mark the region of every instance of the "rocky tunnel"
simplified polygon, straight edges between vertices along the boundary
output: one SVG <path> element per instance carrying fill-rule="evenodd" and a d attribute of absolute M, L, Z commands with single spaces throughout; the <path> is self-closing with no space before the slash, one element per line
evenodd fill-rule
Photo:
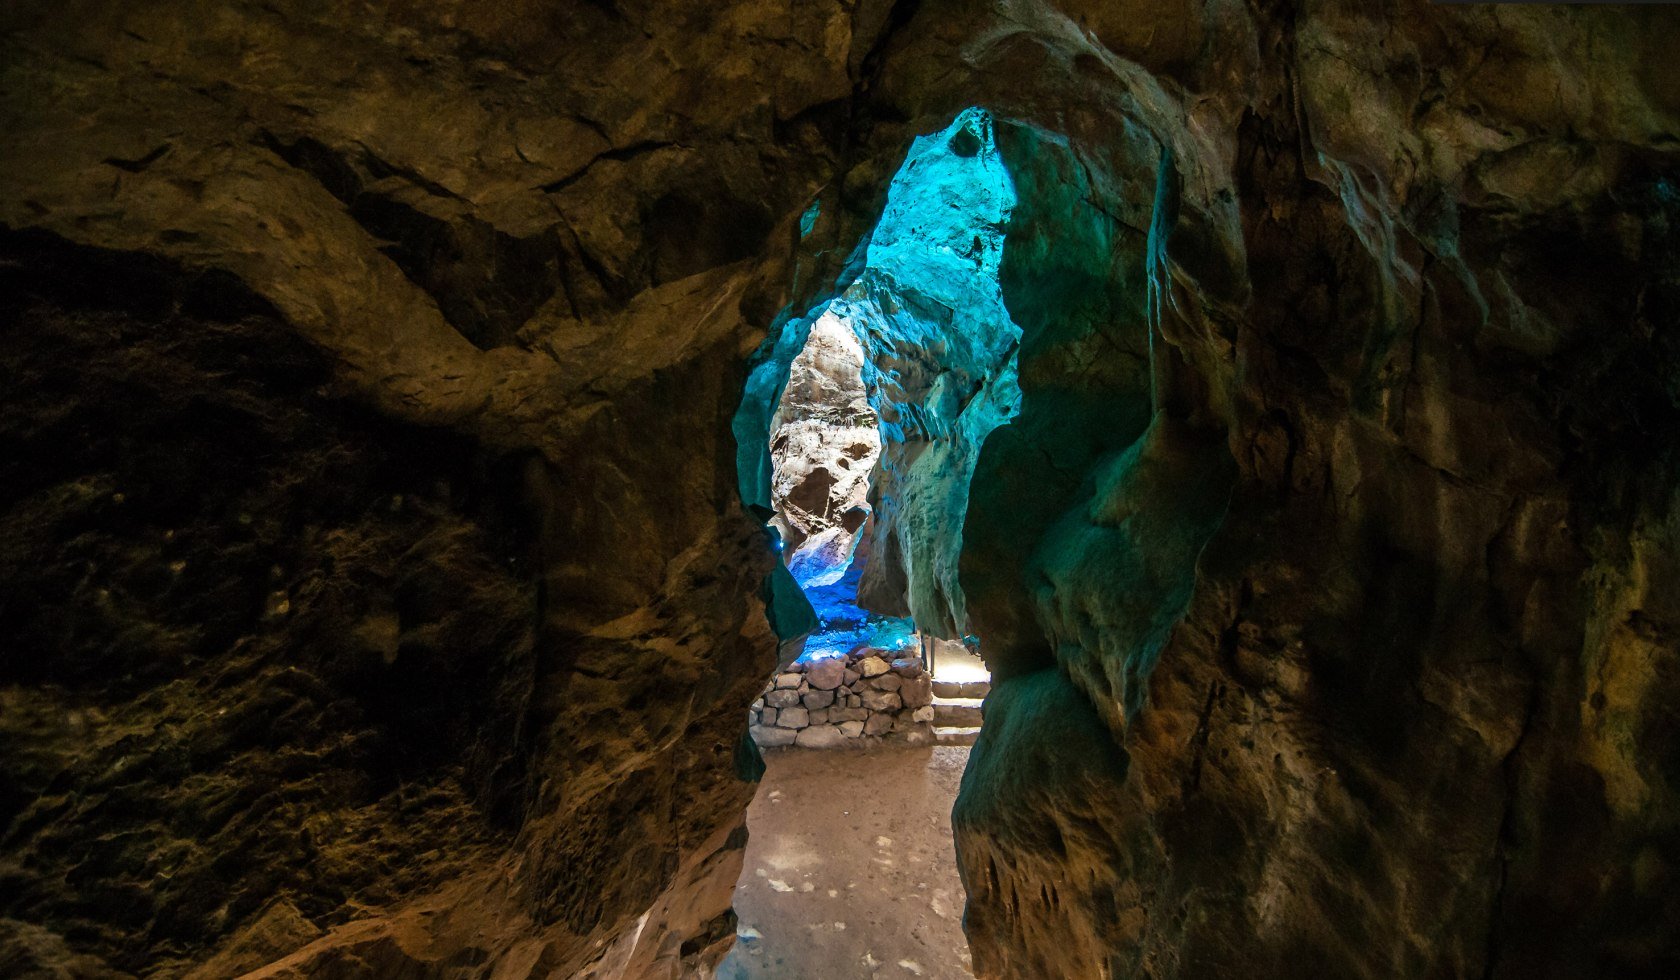
<path fill-rule="evenodd" d="M 741 715 L 785 664 L 856 643 L 977 638 L 993 684 L 952 817 L 975 974 L 982 977 L 1670 976 L 1680 971 L 1679 612 L 1680 86 L 1669 50 L 1680 24 L 1659 5 L 1029 0 L 376 3 L 19 0 L 0 19 L 0 623 L 0 973 L 32 977 L 687 977 L 725 956 L 758 762 Z M 922 694 L 910 669 L 873 687 L 893 726 Z"/>

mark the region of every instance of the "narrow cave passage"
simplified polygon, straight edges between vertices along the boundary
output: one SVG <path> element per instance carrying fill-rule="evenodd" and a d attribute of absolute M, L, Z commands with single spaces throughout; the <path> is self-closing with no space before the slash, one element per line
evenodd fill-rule
<path fill-rule="evenodd" d="M 766 753 L 768 775 L 748 818 L 752 836 L 737 899 L 742 938 L 721 976 L 848 975 L 884 964 L 907 975 L 968 976 L 949 813 L 990 685 L 957 576 L 969 487 L 984 439 L 1020 411 L 1015 365 L 1021 333 L 1004 306 L 997 276 L 1015 193 L 985 110 L 968 109 L 941 132 L 917 139 L 890 186 L 882 217 L 861 250 L 860 271 L 834 295 L 785 325 L 749 383 L 736 429 L 742 450 L 743 495 L 761 507 L 780 556 L 782 664 L 751 711 L 751 736 Z M 806 752 L 864 748 L 866 754 Z"/>

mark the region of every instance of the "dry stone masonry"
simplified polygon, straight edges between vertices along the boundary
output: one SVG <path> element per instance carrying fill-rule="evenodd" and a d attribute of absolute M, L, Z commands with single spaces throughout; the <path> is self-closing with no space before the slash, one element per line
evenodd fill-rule
<path fill-rule="evenodd" d="M 931 741 L 934 716 L 932 680 L 917 657 L 861 647 L 845 655 L 793 663 L 775 677 L 750 711 L 751 736 L 760 747 L 834 748 L 864 744 L 890 736 L 913 742 Z"/>

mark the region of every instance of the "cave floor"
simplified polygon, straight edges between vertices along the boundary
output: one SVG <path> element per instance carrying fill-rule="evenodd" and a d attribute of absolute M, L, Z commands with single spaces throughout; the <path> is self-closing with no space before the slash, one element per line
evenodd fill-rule
<path fill-rule="evenodd" d="M 746 815 L 750 835 L 734 905 L 739 916 L 738 942 L 715 976 L 722 980 L 849 980 L 856 978 L 922 977 L 928 980 L 968 980 L 969 952 L 960 926 L 964 897 L 956 867 L 949 816 L 969 750 L 961 745 L 826 751 L 787 749 L 765 751 L 767 774 Z"/>

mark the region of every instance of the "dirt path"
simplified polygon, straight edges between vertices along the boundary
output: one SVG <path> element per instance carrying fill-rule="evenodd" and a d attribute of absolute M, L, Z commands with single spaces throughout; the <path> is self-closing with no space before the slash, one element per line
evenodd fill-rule
<path fill-rule="evenodd" d="M 956 871 L 949 816 L 968 751 L 966 747 L 894 748 L 867 751 L 772 750 L 765 753 L 769 772 L 748 811 L 749 840 L 744 871 L 735 895 L 740 940 L 717 972 L 718 980 L 853 980 L 876 977 L 969 980 L 969 955 L 960 924 L 964 895 Z"/>

